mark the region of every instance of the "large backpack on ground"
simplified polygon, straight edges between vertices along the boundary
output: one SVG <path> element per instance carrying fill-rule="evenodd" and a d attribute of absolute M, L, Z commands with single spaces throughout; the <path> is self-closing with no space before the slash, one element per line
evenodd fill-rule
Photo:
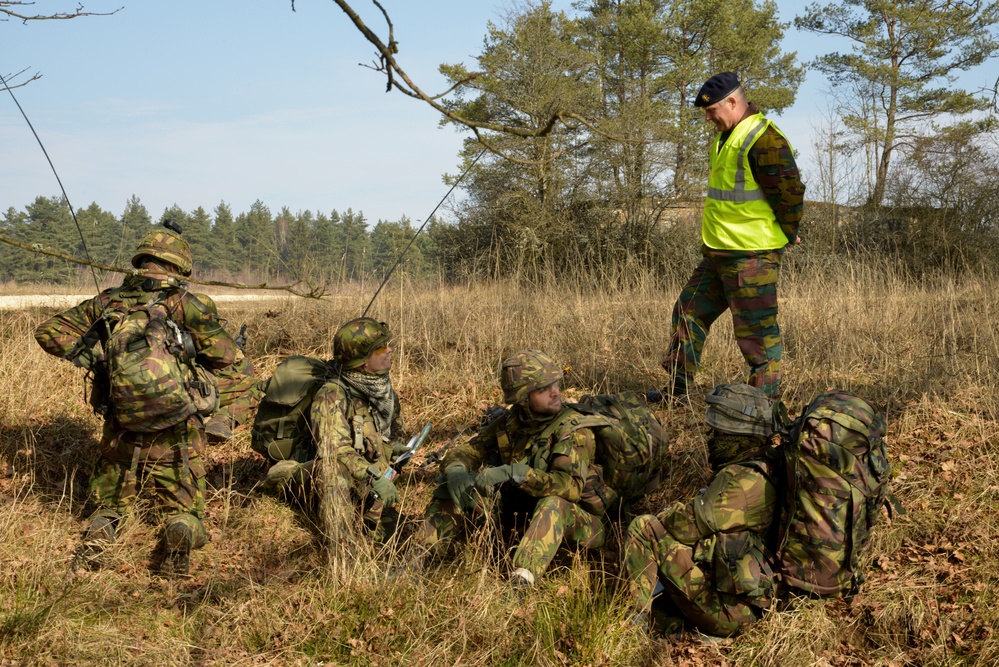
<path fill-rule="evenodd" d="M 630 502 L 656 490 L 661 485 L 661 474 L 666 461 L 668 442 L 662 426 L 648 408 L 645 401 L 632 391 L 613 394 L 585 395 L 577 402 L 568 405 L 576 411 L 601 420 L 588 425 L 594 431 L 596 442 L 596 459 L 603 469 L 604 482 L 613 488 L 625 502 Z"/>
<path fill-rule="evenodd" d="M 319 388 L 337 376 L 332 363 L 304 356 L 294 355 L 282 360 L 264 387 L 264 395 L 258 406 L 252 429 L 251 448 L 275 461 L 287 460 L 295 456 L 305 461 L 311 458 L 312 440 L 309 419 L 309 413 L 313 399 Z"/>
<path fill-rule="evenodd" d="M 148 303 L 139 303 L 107 315 L 111 322 L 111 332 L 104 346 L 109 386 L 108 399 L 115 418 L 123 429 L 139 432 L 155 432 L 183 422 L 195 414 L 209 415 L 219 407 L 217 383 L 213 375 L 193 361 L 196 354 L 192 340 L 171 318 L 165 304 L 155 300 Z"/>
<path fill-rule="evenodd" d="M 845 391 L 835 390 L 818 396 L 782 434 L 784 476 L 779 485 L 784 487 L 777 550 L 784 584 L 805 593 L 823 596 L 850 594 L 864 581 L 860 561 L 868 546 L 871 531 L 888 496 L 888 484 L 891 474 L 885 439 L 886 425 L 883 415 L 862 397 Z"/>

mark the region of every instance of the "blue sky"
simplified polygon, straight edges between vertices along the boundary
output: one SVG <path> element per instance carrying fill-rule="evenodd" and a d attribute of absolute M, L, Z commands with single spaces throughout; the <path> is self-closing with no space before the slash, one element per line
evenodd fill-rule
<path fill-rule="evenodd" d="M 117 0 L 83 0 L 88 11 L 122 10 L 113 16 L 80 18 L 68 21 L 0 22 L 0 71 L 6 78 L 26 68 L 43 78 L 14 91 L 47 148 L 75 208 L 95 203 L 119 216 L 131 195 L 137 195 L 155 218 L 174 203 L 189 211 L 200 205 L 210 211 L 223 199 L 238 214 L 259 198 L 272 210 L 362 210 L 369 222 L 406 216 L 421 222 L 446 191 L 440 175 L 455 171 L 462 134 L 438 126 L 438 117 L 427 105 L 396 93 L 385 94 L 385 78 L 357 64 L 371 61 L 373 50 L 330 0 L 298 0 L 292 13 L 289 0 Z M 433 93 L 443 88 L 436 67 L 443 62 L 471 62 L 481 46 L 488 20 L 498 20 L 507 3 L 491 0 L 382 0 L 393 19 L 402 64 L 416 81 Z M 39 195 L 58 195 L 58 186 L 38 146 L 6 92 L 0 100 L 0 210 L 21 209 Z M 811 158 L 811 126 L 826 107 L 822 76 L 811 70 L 794 106 L 776 120 L 799 150 L 806 177 Z M 797 50 L 802 61 L 834 47 L 831 40 L 798 34 L 791 27 L 785 37 L 785 50 Z M 72 10 L 75 0 L 40 0 L 35 7 L 40 12 Z M 353 3 L 379 33 L 383 25 L 368 0 Z M 781 21 L 790 21 L 803 2 L 778 0 Z M 568 10 L 572 3 L 559 1 L 554 7 Z"/>

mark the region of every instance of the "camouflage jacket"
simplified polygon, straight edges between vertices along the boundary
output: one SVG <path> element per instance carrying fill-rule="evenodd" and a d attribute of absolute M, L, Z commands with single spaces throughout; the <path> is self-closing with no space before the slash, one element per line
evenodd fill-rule
<path fill-rule="evenodd" d="M 676 540 L 694 548 L 694 561 L 705 565 L 704 570 L 713 573 L 715 587 L 724 592 L 752 597 L 768 598 L 775 583 L 775 560 L 769 537 L 777 506 L 777 490 L 772 480 L 772 464 L 761 459 L 726 465 L 715 474 L 707 486 L 685 504 L 678 504 L 657 515 L 658 520 Z"/>
<path fill-rule="evenodd" d="M 522 406 L 514 406 L 507 414 L 495 420 L 465 444 L 449 452 L 442 463 L 442 469 L 455 462 L 460 462 L 471 472 L 486 466 L 516 463 L 526 463 L 530 466 L 525 481 L 518 485 L 519 489 L 534 497 L 558 496 L 570 502 L 579 502 L 594 463 L 596 442 L 592 430 L 585 428 L 571 430 L 569 423 L 545 437 L 546 427 L 573 411 L 567 407 L 550 419 L 542 421 L 532 418 Z"/>
<path fill-rule="evenodd" d="M 197 353 L 196 362 L 212 371 L 226 369 L 239 359 L 239 350 L 235 342 L 223 327 L 219 319 L 216 305 L 208 295 L 190 293 L 184 285 L 151 291 L 143 290 L 144 277 L 128 276 L 120 287 L 105 290 L 97 296 L 54 316 L 38 325 L 34 338 L 47 353 L 64 358 L 72 351 L 78 341 L 101 316 L 116 309 L 125 309 L 136 303 L 148 303 L 161 293 L 165 293 L 162 302 L 166 307 L 172 320 L 181 328 L 192 334 Z"/>
<path fill-rule="evenodd" d="M 335 382 L 328 382 L 316 392 L 311 408 L 310 417 L 316 449 L 316 458 L 334 457 L 354 480 L 362 481 L 368 478 L 368 468 L 373 464 L 380 472 L 384 472 L 390 465 L 392 453 L 392 441 L 403 437 L 404 431 L 401 408 L 397 394 L 393 391 L 394 406 L 391 427 L 391 437 L 388 441 L 378 432 L 367 398 Z M 359 430 L 360 438 L 355 438 L 355 425 Z"/>

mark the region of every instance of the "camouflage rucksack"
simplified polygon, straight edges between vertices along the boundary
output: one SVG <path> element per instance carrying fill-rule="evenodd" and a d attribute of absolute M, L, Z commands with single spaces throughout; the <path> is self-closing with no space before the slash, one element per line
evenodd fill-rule
<path fill-rule="evenodd" d="M 313 400 L 319 389 L 328 383 L 335 382 L 349 395 L 354 395 L 351 389 L 339 381 L 339 369 L 336 363 L 298 355 L 292 355 L 282 361 L 264 385 L 264 395 L 258 405 L 251 432 L 251 448 L 275 461 L 294 459 L 304 463 L 314 457 L 314 446 L 309 415 Z M 364 420 L 367 413 L 360 411 L 350 403 L 348 418 Z M 355 435 L 359 426 L 355 423 Z"/>
<path fill-rule="evenodd" d="M 586 415 L 598 416 L 606 420 L 606 424 L 593 426 L 596 442 L 596 459 L 603 467 L 604 481 L 616 491 L 624 501 L 630 502 L 656 490 L 661 485 L 661 473 L 666 461 L 668 442 L 662 425 L 649 410 L 645 401 L 633 391 L 614 394 L 584 395 L 579 402 L 569 404 L 572 408 Z"/>
<path fill-rule="evenodd" d="M 566 404 L 572 411 L 546 428 L 539 437 L 545 440 L 558 430 L 568 432 L 588 427 L 594 432 L 596 443 L 596 461 L 603 469 L 603 482 L 614 490 L 623 502 L 631 502 L 657 489 L 661 482 L 661 472 L 666 458 L 667 440 L 661 425 L 648 409 L 644 400 L 634 392 L 629 391 L 617 394 L 584 395 L 579 402 Z"/>
<path fill-rule="evenodd" d="M 865 399 L 845 391 L 835 390 L 818 396 L 783 433 L 784 495 L 782 502 L 778 555 L 785 584 L 801 591 L 822 596 L 852 593 L 864 581 L 859 562 L 869 544 L 870 533 L 888 496 L 888 484 L 891 472 L 885 440 L 886 424 L 883 416 Z"/>
<path fill-rule="evenodd" d="M 106 314 L 112 326 L 105 347 L 110 405 L 117 422 L 126 430 L 140 432 L 155 432 L 183 422 L 195 414 L 209 415 L 218 408 L 218 384 L 212 374 L 194 362 L 196 352 L 192 339 L 171 319 L 167 306 L 155 299 L 147 303 L 127 304 L 124 309 Z"/>

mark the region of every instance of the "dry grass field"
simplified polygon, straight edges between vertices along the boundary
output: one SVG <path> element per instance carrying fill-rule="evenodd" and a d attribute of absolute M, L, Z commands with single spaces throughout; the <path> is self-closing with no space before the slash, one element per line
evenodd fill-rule
<path fill-rule="evenodd" d="M 85 407 L 83 372 L 43 353 L 31 333 L 52 308 L 0 311 L 0 664 L 273 665 L 828 665 L 999 665 L 999 333 L 999 282 L 993 276 L 916 285 L 888 268 L 859 264 L 785 272 L 782 281 L 781 321 L 785 337 L 785 399 L 794 415 L 818 392 L 836 386 L 858 391 L 886 407 L 895 476 L 893 489 L 908 513 L 887 517 L 876 529 L 863 590 L 851 600 L 789 600 L 737 638 L 712 642 L 690 632 L 671 638 L 649 638 L 626 623 L 614 539 L 602 553 L 566 555 L 525 601 L 509 595 L 504 582 L 508 557 L 488 539 L 470 545 L 458 560 L 417 573 L 405 570 L 408 529 L 382 550 L 354 538 L 346 548 L 319 550 L 309 518 L 253 488 L 267 470 L 263 458 L 249 450 L 247 430 L 209 452 L 209 545 L 192 556 L 192 578 L 168 581 L 157 574 L 155 521 L 130 521 L 101 571 L 71 574 L 69 564 L 83 525 L 86 481 L 97 455 L 98 421 Z M 677 278 L 618 289 L 555 282 L 532 288 L 503 284 L 439 286 L 394 282 L 372 308 L 399 333 L 393 375 L 411 431 L 430 420 L 435 426 L 428 451 L 441 446 L 500 396 L 496 375 L 501 358 L 523 347 L 542 347 L 568 367 L 565 394 L 643 389 L 663 382 L 657 363 L 668 334 L 669 311 L 680 284 Z M 331 336 L 341 322 L 360 314 L 374 289 L 354 287 L 321 302 L 290 298 L 221 305 L 233 331 L 248 323 L 248 352 L 264 377 L 290 352 L 329 357 Z M 708 474 L 702 424 L 704 394 L 717 382 L 741 380 L 745 371 L 726 315 L 711 332 L 692 407 L 659 412 L 670 433 L 672 466 L 665 487 L 646 503 L 651 510 L 696 491 Z M 419 522 L 436 472 L 417 461 L 399 479 L 404 518 Z"/>

